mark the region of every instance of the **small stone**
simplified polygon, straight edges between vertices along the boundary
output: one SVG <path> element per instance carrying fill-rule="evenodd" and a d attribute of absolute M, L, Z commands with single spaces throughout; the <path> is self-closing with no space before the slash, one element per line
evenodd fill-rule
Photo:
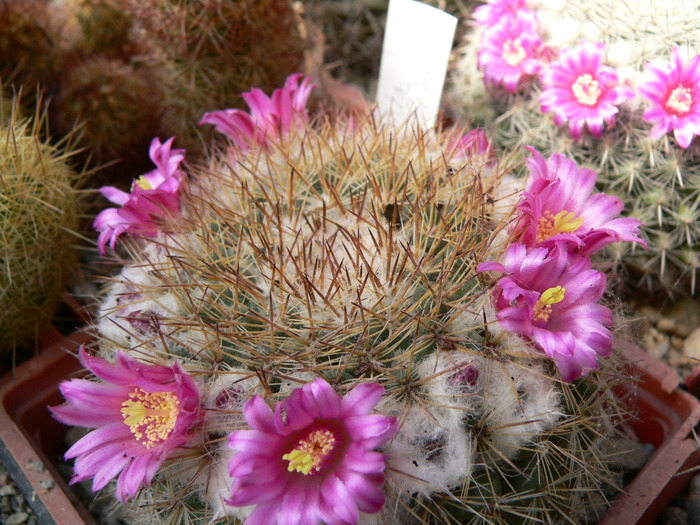
<path fill-rule="evenodd" d="M 683 347 L 683 352 L 686 357 L 693 359 L 700 359 L 700 326 L 691 332 L 684 342 Z"/>
<path fill-rule="evenodd" d="M 55 486 L 55 482 L 54 481 L 49 479 L 50 480 L 40 480 L 40 485 L 44 492 L 48 492 Z"/>
<path fill-rule="evenodd" d="M 12 495 L 16 493 L 15 487 L 12 485 L 8 485 L 0 487 L 0 497 L 2 497 Z"/>
<path fill-rule="evenodd" d="M 44 464 L 40 461 L 30 460 L 27 465 L 27 469 L 40 473 L 45 472 L 45 468 Z"/>
<path fill-rule="evenodd" d="M 690 483 L 689 492 L 691 495 L 695 494 L 700 495 L 700 474 L 699 474 L 697 475 L 696 475 L 692 478 Z"/>
<path fill-rule="evenodd" d="M 700 523 L 700 494 L 691 494 L 686 497 L 684 506 L 688 516 L 689 523 L 695 524 Z"/>
<path fill-rule="evenodd" d="M 645 350 L 652 356 L 658 359 L 662 359 L 667 354 L 670 349 L 671 345 L 669 336 L 665 335 L 652 327 L 643 337 L 643 345 Z"/>
<path fill-rule="evenodd" d="M 661 315 L 658 309 L 650 305 L 643 305 L 636 309 L 634 313 L 634 317 L 637 318 L 648 321 L 650 323 L 655 324 L 660 320 Z"/>
<path fill-rule="evenodd" d="M 20 525 L 26 522 L 29 518 L 29 514 L 25 512 L 17 512 L 7 517 L 6 522 L 5 520 L 5 525 Z"/>
<path fill-rule="evenodd" d="M 700 304 L 695 300 L 688 298 L 684 298 L 674 305 L 668 312 L 664 313 L 663 318 L 657 323 L 657 327 L 662 330 L 682 338 L 686 337 L 694 330 L 700 326 Z"/>
<path fill-rule="evenodd" d="M 664 510 L 660 518 L 659 523 L 661 525 L 690 525 L 690 522 L 688 520 L 688 514 L 683 508 L 671 506 Z"/>

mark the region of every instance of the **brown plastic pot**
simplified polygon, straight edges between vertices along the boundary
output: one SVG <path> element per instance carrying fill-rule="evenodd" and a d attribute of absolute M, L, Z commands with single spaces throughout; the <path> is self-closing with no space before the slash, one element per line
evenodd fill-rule
<path fill-rule="evenodd" d="M 42 525 L 95 525 L 94 520 L 57 471 L 53 461 L 65 451 L 63 440 L 65 427 L 53 420 L 45 407 L 63 402 L 57 386 L 63 380 L 80 373 L 80 365 L 75 355 L 79 346 L 91 339 L 85 333 L 77 332 L 47 348 L 32 360 L 26 362 L 0 381 L 0 457 L 10 469 L 20 488 L 30 502 Z M 628 342 L 618 338 L 614 348 L 629 362 L 631 382 L 619 392 L 639 415 L 629 425 L 628 431 L 641 442 L 652 443 L 657 449 L 646 465 L 615 501 L 600 525 L 647 525 L 652 523 L 677 495 L 683 493 L 694 473 L 688 470 L 700 463 L 700 451 L 691 431 L 700 419 L 700 401 L 679 387 L 678 374 L 672 369 Z M 700 371 L 695 385 L 700 392 Z M 43 465 L 44 471 L 37 470 L 36 465 Z"/>
<path fill-rule="evenodd" d="M 42 525 L 93 525 L 95 521 L 58 472 L 55 459 L 61 456 L 65 450 L 63 439 L 67 428 L 53 419 L 46 407 L 64 402 L 57 386 L 60 382 L 79 373 L 81 366 L 75 356 L 80 345 L 91 340 L 86 333 L 79 331 L 64 337 L 54 329 L 43 333 L 41 343 L 45 345 L 36 356 L 20 365 L 0 380 L 0 458 L 8 469 Z"/>
<path fill-rule="evenodd" d="M 636 377 L 638 382 L 620 389 L 620 393 L 638 415 L 629 425 L 629 430 L 638 441 L 653 444 L 657 449 L 645 466 L 617 498 L 599 525 L 651 525 L 675 497 L 687 491 L 691 478 L 698 472 L 692 469 L 700 464 L 700 446 L 692 433 L 700 418 L 700 403 L 696 397 L 679 387 L 679 377 L 674 369 L 656 359 L 626 340 L 616 339 L 615 348 L 629 364 L 631 377 Z"/>

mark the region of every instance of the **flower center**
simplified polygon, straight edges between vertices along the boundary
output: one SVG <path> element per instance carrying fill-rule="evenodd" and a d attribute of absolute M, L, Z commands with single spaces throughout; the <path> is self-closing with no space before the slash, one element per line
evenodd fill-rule
<path fill-rule="evenodd" d="M 583 223 L 583 219 L 577 216 L 572 212 L 564 210 L 554 215 L 548 210 L 545 210 L 540 217 L 538 227 L 537 242 L 542 242 L 555 235 L 566 232 L 573 232 L 580 228 Z"/>
<path fill-rule="evenodd" d="M 513 40 L 506 40 L 503 45 L 502 59 L 510 66 L 514 67 L 519 65 L 528 55 L 521 44 L 520 37 Z"/>
<path fill-rule="evenodd" d="M 336 439 L 334 435 L 331 431 L 327 430 L 317 430 L 308 435 L 305 440 L 301 440 L 293 450 L 283 456 L 282 459 L 289 461 L 288 471 L 291 472 L 295 471 L 307 475 L 313 471 L 316 472 L 320 470 L 321 464 L 329 455 L 335 447 Z"/>
<path fill-rule="evenodd" d="M 680 116 L 684 116 L 690 111 L 693 101 L 691 91 L 689 88 L 682 86 L 677 86 L 671 93 L 666 101 L 665 108 L 675 114 Z"/>
<path fill-rule="evenodd" d="M 563 286 L 557 286 L 548 289 L 543 292 L 535 305 L 533 312 L 533 321 L 545 322 L 549 321 L 552 311 L 552 305 L 560 302 L 564 299 L 566 290 Z"/>
<path fill-rule="evenodd" d="M 142 441 L 148 449 L 168 438 L 173 430 L 179 414 L 179 400 L 173 392 L 146 392 L 137 387 L 133 392 L 129 394 L 129 399 L 122 403 L 121 413 L 125 423 L 130 429 L 137 441 Z"/>
<path fill-rule="evenodd" d="M 132 187 L 132 191 L 134 186 L 138 186 L 145 190 L 149 190 L 154 188 L 152 186 L 150 183 L 146 178 L 146 177 L 142 175 L 135 179 L 133 184 Z"/>
<path fill-rule="evenodd" d="M 583 74 L 578 77 L 572 86 L 572 91 L 576 99 L 581 105 L 592 106 L 597 103 L 602 91 L 597 80 L 594 80 L 590 74 Z"/>

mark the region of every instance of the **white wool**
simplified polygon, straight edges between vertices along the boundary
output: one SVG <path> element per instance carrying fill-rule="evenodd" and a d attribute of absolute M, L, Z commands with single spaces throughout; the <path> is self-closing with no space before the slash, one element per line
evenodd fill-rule
<path fill-rule="evenodd" d="M 625 40 L 618 40 L 610 43 L 607 47 L 607 63 L 618 70 L 619 75 L 619 68 L 630 67 L 636 64 L 640 56 L 640 49 L 633 42 Z"/>
<path fill-rule="evenodd" d="M 443 492 L 454 486 L 462 484 L 472 470 L 472 453 L 471 436 L 465 431 L 460 411 L 411 404 L 403 406 L 396 415 L 399 421 L 399 430 L 396 436 L 383 451 L 388 455 L 387 464 L 387 475 L 390 479 L 389 483 L 402 498 L 427 497 L 436 492 Z"/>
<path fill-rule="evenodd" d="M 432 406 L 438 406 L 447 411 L 454 411 L 454 417 L 460 419 L 478 409 L 481 404 L 481 386 L 480 371 L 483 359 L 469 353 L 455 350 L 453 351 L 437 351 L 420 363 L 416 370 L 416 375 L 422 383 L 421 390 L 425 392 L 427 402 Z M 465 380 L 462 376 L 473 380 L 473 385 L 470 381 Z"/>
<path fill-rule="evenodd" d="M 243 521 L 247 519 L 255 508 L 255 505 L 240 507 L 231 506 L 226 504 L 225 500 L 231 497 L 232 478 L 229 474 L 228 465 L 237 452 L 230 448 L 226 440 L 221 442 L 214 452 L 215 457 L 208 471 L 207 479 L 198 487 L 205 495 L 206 500 L 213 511 L 211 522 L 214 522 L 225 517 L 231 517 Z"/>
<path fill-rule="evenodd" d="M 508 363 L 491 360 L 486 361 L 484 368 L 483 400 L 484 426 L 491 444 L 506 457 L 514 457 L 523 445 L 530 443 L 545 431 L 551 428 L 561 416 L 560 405 L 560 395 L 555 382 L 540 363 L 531 359 L 522 359 L 512 363 Z"/>
<path fill-rule="evenodd" d="M 581 25 L 580 30 L 580 39 L 590 42 L 597 42 L 603 40 L 604 36 L 600 29 L 597 25 L 590 21 L 586 21 Z"/>
<path fill-rule="evenodd" d="M 582 26 L 581 21 L 559 15 L 547 21 L 546 26 L 543 21 L 543 26 L 549 36 L 547 43 L 550 46 L 563 48 L 568 47 L 573 47 L 577 45 L 583 36 L 581 32 Z M 540 19 L 542 22 L 542 15 Z"/>

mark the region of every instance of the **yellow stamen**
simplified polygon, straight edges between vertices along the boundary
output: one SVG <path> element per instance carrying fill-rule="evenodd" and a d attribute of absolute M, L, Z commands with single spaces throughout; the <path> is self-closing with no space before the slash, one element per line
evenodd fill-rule
<path fill-rule="evenodd" d="M 581 104 L 588 106 L 592 106 L 596 104 L 602 92 L 597 81 L 589 74 L 583 74 L 578 77 L 572 86 L 572 91 L 577 101 Z"/>
<path fill-rule="evenodd" d="M 313 471 L 315 472 L 319 470 L 324 459 L 331 453 L 335 446 L 336 440 L 334 434 L 329 430 L 317 430 L 308 435 L 306 440 L 300 441 L 294 449 L 281 457 L 289 462 L 288 471 L 291 472 L 295 471 L 307 475 Z"/>
<path fill-rule="evenodd" d="M 134 181 L 134 185 L 139 185 L 142 189 L 146 190 L 153 189 L 153 188 L 150 183 L 146 178 L 144 175 L 140 176 Z"/>
<path fill-rule="evenodd" d="M 121 413 L 125 423 L 130 429 L 137 441 L 141 441 L 149 449 L 158 443 L 168 438 L 174 429 L 179 413 L 179 400 L 173 392 L 146 392 L 137 387 L 133 392 L 129 394 L 129 399 L 122 403 Z"/>
<path fill-rule="evenodd" d="M 686 114 L 690 111 L 692 104 L 692 96 L 691 91 L 689 88 L 682 86 L 678 86 L 672 91 L 667 100 L 665 105 L 667 109 L 676 114 L 681 116 Z"/>
<path fill-rule="evenodd" d="M 539 220 L 538 229 L 537 241 L 541 242 L 548 239 L 553 236 L 562 233 L 574 232 L 579 229 L 583 223 L 583 219 L 577 216 L 572 212 L 564 210 L 554 215 L 548 210 L 545 210 Z"/>
<path fill-rule="evenodd" d="M 552 305 L 563 301 L 566 291 L 565 287 L 557 286 L 545 290 L 540 296 L 533 310 L 533 321 L 545 322 L 549 321 L 552 311 Z"/>
<path fill-rule="evenodd" d="M 509 66 L 513 67 L 517 66 L 527 58 L 527 54 L 522 45 L 519 37 L 514 40 L 505 40 L 503 47 L 502 58 Z"/>

